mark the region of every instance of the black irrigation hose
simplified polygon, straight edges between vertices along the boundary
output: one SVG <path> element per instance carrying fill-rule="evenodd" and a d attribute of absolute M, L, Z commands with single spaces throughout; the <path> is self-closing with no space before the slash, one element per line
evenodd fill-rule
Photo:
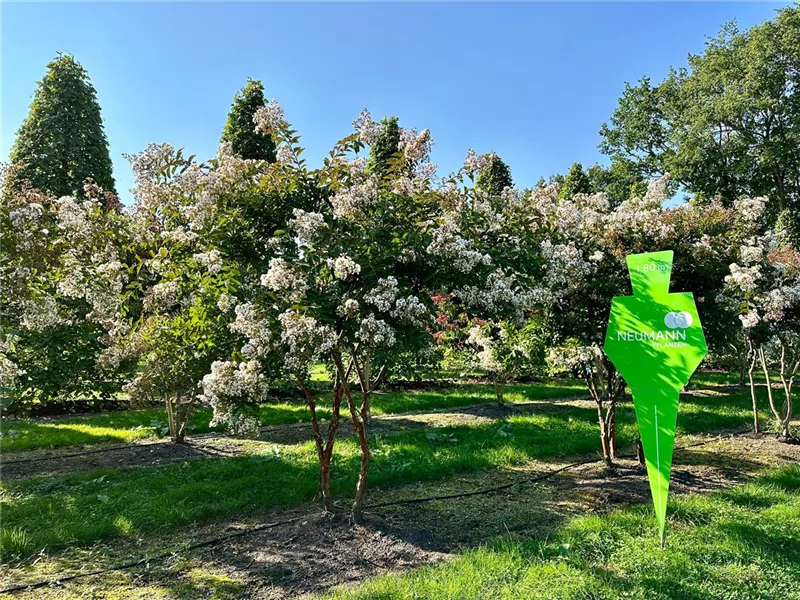
<path fill-rule="evenodd" d="M 5 594 L 36 589 L 56 585 L 75 580 L 136 567 L 147 563 L 160 561 L 177 554 L 217 544 L 226 540 L 243 536 L 295 522 L 308 517 L 306 515 L 268 524 L 264 524 L 207 540 L 150 557 L 144 557 L 137 560 L 96 571 L 76 574 L 61 578 L 20 585 L 0 590 L 0 594 Z M 582 465 L 598 462 L 598 459 L 584 459 L 543 474 L 494 487 L 468 492 L 399 500 L 367 505 L 364 509 L 371 509 L 392 506 L 413 504 L 450 499 L 456 499 L 487 494 L 508 489 L 517 485 L 539 482 L 550 478 L 558 474 Z M 706 445 L 720 440 L 722 436 L 674 448 L 680 450 Z M 751 431 L 748 429 L 730 434 L 731 438 Z M 638 456 L 633 455 L 619 455 L 618 458 L 634 458 Z"/>

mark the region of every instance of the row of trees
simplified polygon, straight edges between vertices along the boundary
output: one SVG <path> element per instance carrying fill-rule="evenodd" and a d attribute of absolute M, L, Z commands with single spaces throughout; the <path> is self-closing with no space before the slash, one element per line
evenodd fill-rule
<path fill-rule="evenodd" d="M 51 196 L 24 184 L 7 185 L 2 217 L 4 230 L 12 233 L 4 247 L 4 387 L 24 390 L 25 355 L 35 335 L 94 336 L 96 372 L 131 373 L 125 388 L 134 401 L 164 401 L 174 441 L 182 442 L 189 412 L 198 401 L 212 405 L 215 420 L 241 436 L 258 432 L 257 407 L 275 381 L 295 380 L 309 407 L 321 468 L 321 486 L 326 506 L 332 508 L 329 468 L 341 411 L 345 407 L 358 435 L 362 459 L 352 516 L 362 518 L 370 454 L 368 437 L 371 397 L 384 372 L 400 362 L 412 363 L 438 345 L 472 349 L 475 358 L 494 381 L 501 401 L 503 384 L 537 347 L 546 348 L 550 371 L 582 376 L 597 406 L 603 456 L 609 465 L 615 458 L 615 408 L 624 385 L 600 346 L 612 296 L 630 293 L 623 259 L 628 253 L 674 249 L 673 289 L 694 290 L 711 347 L 720 355 L 743 344 L 756 349 L 763 370 L 778 364 L 786 392 L 783 408 L 769 395 L 781 436 L 790 435 L 791 379 L 797 368 L 796 314 L 800 299 L 800 258 L 789 241 L 773 233 L 765 216 L 766 199 L 740 199 L 729 209 L 720 202 L 688 204 L 664 210 L 668 180 L 652 180 L 646 193 L 613 207 L 604 193 L 564 195 L 556 184 L 526 192 L 499 185 L 508 174 L 495 155 L 470 152 L 461 170 L 438 181 L 430 158 L 431 132 L 401 128 L 395 119 L 376 123 L 365 110 L 355 121 L 355 131 L 335 145 L 321 167 L 312 169 L 305 162 L 298 137 L 274 100 L 254 112 L 254 128 L 275 141 L 275 161 L 240 158 L 225 141 L 215 159 L 202 164 L 167 145 L 153 145 L 130 159 L 137 178 L 135 206 L 129 211 L 109 203 L 101 188 L 87 181 L 81 199 Z M 329 402 L 332 415 L 325 428 L 316 415 L 319 399 L 309 387 L 309 369 L 320 360 L 334 373 Z"/>

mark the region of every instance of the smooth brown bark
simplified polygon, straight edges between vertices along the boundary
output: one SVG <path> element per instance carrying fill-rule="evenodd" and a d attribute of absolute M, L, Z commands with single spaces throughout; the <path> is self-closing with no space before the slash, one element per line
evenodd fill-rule
<path fill-rule="evenodd" d="M 315 445 L 320 465 L 320 484 L 324 507 L 327 512 L 334 512 L 334 503 L 330 487 L 332 455 L 338 428 L 343 390 L 338 373 L 334 382 L 332 413 L 324 437 L 319 421 L 316 408 L 316 403 L 307 385 L 300 375 L 296 375 L 297 382 L 305 397 L 311 416 L 312 427 L 314 434 Z"/>
<path fill-rule="evenodd" d="M 363 510 L 365 502 L 370 454 L 368 440 L 364 418 L 365 414 L 365 407 L 369 408 L 369 396 L 371 391 L 368 382 L 363 380 L 363 372 L 358 363 L 354 360 L 362 391 L 362 402 L 360 408 L 356 403 L 350 390 L 344 370 L 341 355 L 336 351 L 333 356 L 342 384 L 342 389 L 347 399 L 352 421 L 358 438 L 361 452 L 360 468 L 351 515 L 354 523 L 359 524 L 363 522 Z"/>

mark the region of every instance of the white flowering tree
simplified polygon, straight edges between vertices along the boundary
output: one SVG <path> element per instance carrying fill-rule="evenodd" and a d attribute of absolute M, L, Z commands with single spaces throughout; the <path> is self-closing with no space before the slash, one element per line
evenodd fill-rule
<path fill-rule="evenodd" d="M 101 358 L 109 331 L 119 326 L 118 300 L 128 282 L 126 266 L 131 252 L 126 244 L 127 218 L 115 196 L 104 192 L 87 179 L 83 201 L 69 197 L 55 198 L 20 182 L 16 185 L 4 185 L 0 218 L 4 238 L 0 251 L 0 286 L 3 290 L 0 309 L 1 339 L 0 375 L 4 406 L 13 405 L 17 410 L 31 408 L 32 404 L 91 398 L 97 395 L 113 396 L 120 388 L 124 369 L 111 371 L 104 377 L 98 375 L 96 363 Z"/>
<path fill-rule="evenodd" d="M 795 439 L 789 427 L 793 416 L 793 385 L 800 363 L 800 253 L 791 246 L 782 244 L 770 230 L 748 238 L 740 248 L 737 261 L 730 264 L 730 273 L 726 278 L 726 297 L 739 311 L 739 317 L 750 352 L 749 381 L 754 414 L 754 433 L 759 431 L 758 407 L 753 373 L 756 368 L 763 370 L 770 412 L 774 418 L 779 438 L 785 440 Z M 779 391 L 773 389 L 772 380 L 776 372 L 780 382 Z"/>
<path fill-rule="evenodd" d="M 230 200 L 248 192 L 253 172 L 261 163 L 234 158 L 223 144 L 216 160 L 208 165 L 200 164 L 168 145 L 151 144 L 145 151 L 130 158 L 137 180 L 130 231 L 137 251 L 128 295 L 121 299 L 128 326 L 117 338 L 107 354 L 109 362 L 128 356 L 136 357 L 139 367 L 135 376 L 126 388 L 134 402 L 156 400 L 165 402 L 171 438 L 178 444 L 184 441 L 188 419 L 198 399 L 206 401 L 227 417 L 226 422 L 235 434 L 252 434 L 258 431 L 258 422 L 251 412 L 231 410 L 233 394 L 261 399 L 265 392 L 266 381 L 260 363 L 233 354 L 235 306 L 241 288 L 242 262 L 224 242 L 232 236 L 227 229 L 237 216 L 229 210 Z M 226 393 L 220 393 L 220 380 L 227 381 Z M 206 375 L 212 378 L 208 386 L 203 386 Z"/>
<path fill-rule="evenodd" d="M 367 431 L 372 393 L 393 353 L 411 356 L 432 347 L 434 318 L 433 294 L 461 286 L 460 295 L 476 299 L 486 287 L 500 295 L 504 281 L 487 255 L 474 249 L 472 242 L 461 235 L 457 212 L 464 195 L 455 185 L 437 186 L 433 180 L 435 169 L 427 157 L 432 143 L 428 130 L 400 129 L 396 152 L 384 161 L 379 175 L 356 153 L 378 140 L 381 128 L 365 110 L 354 123 L 357 131 L 338 143 L 319 169 L 310 171 L 300 157 L 302 150 L 279 105 L 273 101 L 255 116 L 258 129 L 279 141 L 277 168 L 285 174 L 264 183 L 276 197 L 301 188 L 325 200 L 317 210 L 296 207 L 286 229 L 276 231 L 269 242 L 275 253 L 260 276 L 261 290 L 252 292 L 247 310 L 249 323 L 235 326 L 245 335 L 245 348 L 263 347 L 266 355 L 280 356 L 284 369 L 296 379 L 308 402 L 321 466 L 321 483 L 325 507 L 332 509 L 330 490 L 330 463 L 342 401 L 346 403 L 361 446 L 361 462 L 352 513 L 355 521 L 362 520 L 370 456 Z M 323 432 L 316 416 L 316 401 L 308 386 L 308 368 L 317 360 L 327 360 L 335 374 L 332 390 L 332 415 L 327 432 Z M 464 287 L 472 281 L 481 282 L 481 286 Z"/>
<path fill-rule="evenodd" d="M 732 211 L 715 204 L 703 206 L 689 204 L 670 209 L 662 207 L 667 195 L 667 180 L 651 181 L 646 195 L 623 202 L 613 209 L 603 194 L 590 195 L 578 194 L 569 198 L 560 198 L 556 186 L 548 186 L 534 191 L 531 200 L 531 229 L 543 236 L 542 293 L 552 348 L 547 359 L 551 373 L 570 372 L 583 378 L 597 407 L 603 459 L 610 467 L 616 455 L 615 420 L 617 404 L 626 385 L 602 349 L 611 301 L 614 296 L 631 294 L 631 289 L 625 259 L 628 254 L 670 249 L 675 252 L 671 289 L 693 291 L 698 300 L 698 307 L 704 324 L 722 322 L 732 314 L 716 300 L 724 284 L 724 265 L 738 236 Z M 710 342 L 717 339 L 712 331 Z"/>

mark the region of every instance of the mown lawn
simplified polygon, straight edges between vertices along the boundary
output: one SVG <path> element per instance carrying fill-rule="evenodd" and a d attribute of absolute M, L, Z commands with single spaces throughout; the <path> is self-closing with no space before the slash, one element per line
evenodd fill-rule
<path fill-rule="evenodd" d="M 50 419 L 5 419 L 1 428 L 0 448 L 5 452 L 112 442 L 123 443 L 146 438 L 156 438 L 168 435 L 166 415 L 162 407 Z M 373 411 L 375 415 L 449 408 L 494 401 L 491 385 L 458 385 L 439 390 L 401 391 L 375 394 Z M 584 393 L 583 383 L 575 381 L 556 381 L 531 385 L 515 385 L 508 388 L 507 400 L 511 402 L 578 395 Z M 302 402 L 292 403 L 270 403 L 261 406 L 261 425 L 278 425 L 308 421 L 308 410 Z M 209 408 L 201 407 L 196 410 L 188 427 L 189 434 L 206 433 L 218 428 L 208 427 L 212 414 Z M 319 413 L 321 418 L 328 418 L 331 414 L 325 406 L 327 398 L 320 394 L 321 407 Z M 313 376 L 321 379 L 325 375 L 317 373 Z"/>
<path fill-rule="evenodd" d="M 256 441 L 258 455 L 210 460 L 202 459 L 161 466 L 96 471 L 74 475 L 3 482 L 2 522 L 2 549 L 7 560 L 24 557 L 45 547 L 55 550 L 71 545 L 86 545 L 106 538 L 162 532 L 186 523 L 209 521 L 239 514 L 251 514 L 310 501 L 317 492 L 317 468 L 315 451 L 311 443 L 279 447 Z M 565 405 L 545 408 L 540 413 L 515 415 L 501 421 L 428 429 L 415 429 L 372 438 L 371 488 L 435 480 L 444 476 L 490 468 L 506 468 L 533 460 L 595 454 L 599 448 L 595 409 Z M 727 429 L 749 424 L 749 398 L 743 394 L 704 398 L 686 397 L 681 405 L 679 433 Z M 333 483 L 335 494 L 350 497 L 357 469 L 358 453 L 354 440 L 348 437 L 337 442 Z M 617 430 L 620 448 L 632 443 L 637 431 L 630 403 L 621 406 Z"/>
<path fill-rule="evenodd" d="M 323 596 L 329 600 L 409 600 L 413 599 L 506 600 L 564 600 L 568 599 L 641 600 L 711 599 L 730 600 L 784 600 L 800 598 L 800 465 L 792 465 L 775 471 L 755 482 L 714 494 L 671 498 L 666 549 L 660 549 L 652 507 L 644 505 L 616 511 L 607 515 L 576 518 L 558 529 L 555 535 L 544 541 L 521 543 L 502 542 L 464 553 L 454 561 L 400 575 L 384 575 L 364 584 Z"/>

